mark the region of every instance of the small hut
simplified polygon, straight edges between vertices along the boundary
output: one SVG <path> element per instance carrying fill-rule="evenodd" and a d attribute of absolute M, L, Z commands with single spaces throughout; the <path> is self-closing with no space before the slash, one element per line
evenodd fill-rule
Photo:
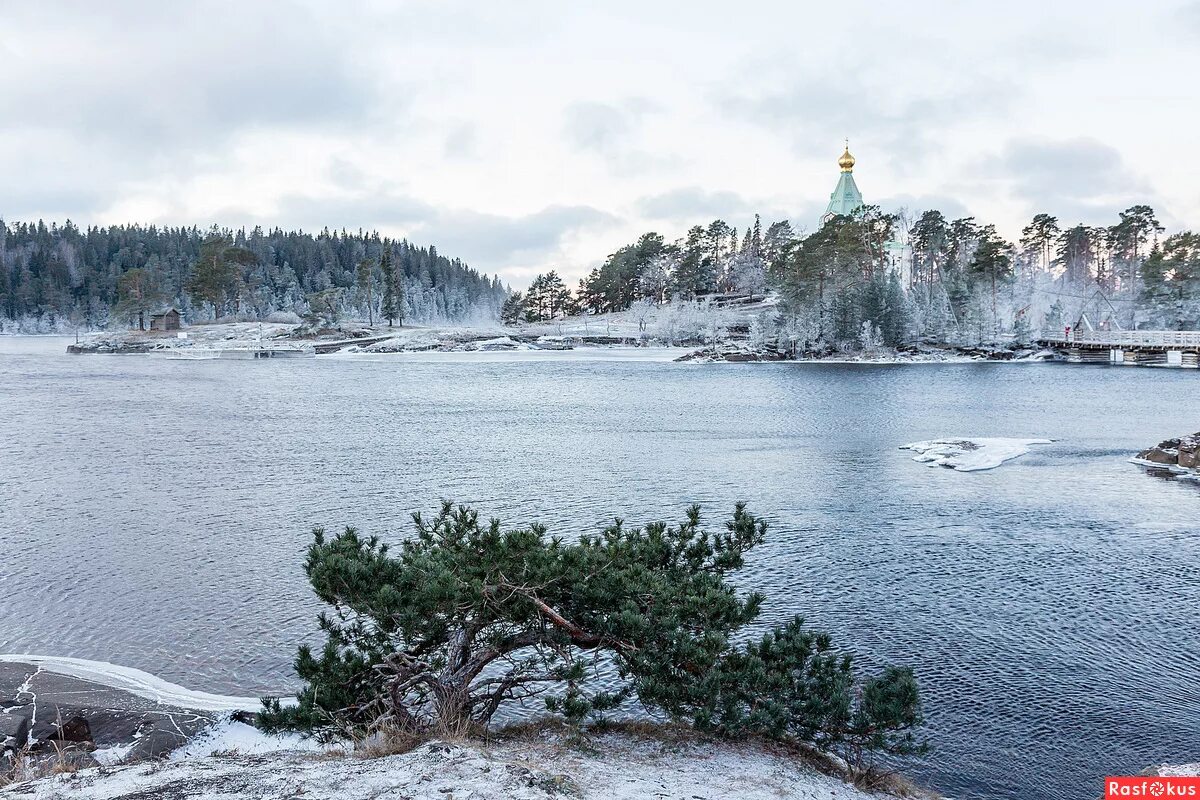
<path fill-rule="evenodd" d="M 160 311 L 151 315 L 150 320 L 150 331 L 176 331 L 181 329 L 181 316 L 178 310 L 172 307 Z"/>

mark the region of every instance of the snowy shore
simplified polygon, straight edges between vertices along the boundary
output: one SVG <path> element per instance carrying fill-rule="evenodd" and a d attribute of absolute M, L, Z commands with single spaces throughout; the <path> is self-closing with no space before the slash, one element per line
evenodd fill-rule
<path fill-rule="evenodd" d="M 252 753 L 232 747 L 219 754 L 114 768 L 95 768 L 48 777 L 0 791 L 1 800 L 130 800 L 154 797 L 163 800 L 217 800 L 234 797 L 279 800 L 301 797 L 313 800 L 352 798 L 407 798 L 414 800 L 549 800 L 566 796 L 596 800 L 643 800 L 647 798 L 740 798 L 744 800 L 868 800 L 885 795 L 869 793 L 816 770 L 799 755 L 772 746 L 749 743 L 715 742 L 684 731 L 616 731 L 577 738 L 551 728 L 483 743 L 434 741 L 406 753 L 371 758 L 357 754 L 317 753 L 290 750 Z"/>
<path fill-rule="evenodd" d="M 309 354 L 353 356 L 405 356 L 472 353 L 493 360 L 545 358 L 629 358 L 637 360 L 708 363 L 773 362 L 829 364 L 879 364 L 1032 363 L 1050 359 L 1051 354 L 1030 349 L 963 347 L 944 345 L 914 345 L 897 349 L 877 348 L 860 352 L 780 352 L 770 345 L 755 346 L 741 338 L 718 339 L 716 344 L 705 344 L 699 340 L 663 340 L 627 324 L 592 325 L 584 331 L 579 325 L 531 324 L 518 326 L 438 327 L 411 326 L 400 328 L 350 323 L 317 330 L 286 323 L 210 323 L 191 326 L 180 332 L 119 331 L 91 334 L 66 349 L 75 354 L 141 354 L 185 358 L 213 357 L 223 351 L 262 348 L 307 350 Z"/>
<path fill-rule="evenodd" d="M 577 732 L 553 721 L 503 730 L 487 741 L 426 742 L 410 750 L 385 742 L 324 745 L 295 735 L 269 736 L 247 723 L 259 700 L 196 692 L 135 669 L 83 659 L 28 655 L 0 655 L 0 693 L 17 703 L 0 711 L 3 723 L 24 720 L 22 741 L 2 741 L 7 753 L 0 757 L 0 800 L 112 800 L 253 797 L 268 800 L 301 797 L 317 800 L 366 797 L 546 800 L 563 795 L 602 800 L 633 800 L 647 797 L 859 800 L 889 796 L 861 791 L 839 777 L 845 766 L 835 758 L 764 742 L 714 740 L 681 726 L 633 723 Z M 908 797 L 934 797 L 891 775 L 883 785 Z"/>

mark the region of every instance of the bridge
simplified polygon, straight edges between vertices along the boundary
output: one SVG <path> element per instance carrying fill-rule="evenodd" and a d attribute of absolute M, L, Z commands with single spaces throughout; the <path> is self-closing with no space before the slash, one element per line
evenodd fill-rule
<path fill-rule="evenodd" d="M 1108 330 L 1065 331 L 1045 334 L 1036 342 L 1041 347 L 1056 351 L 1068 361 L 1076 363 L 1104 363 L 1128 365 L 1185 367 L 1196 368 L 1200 363 L 1200 331 Z"/>

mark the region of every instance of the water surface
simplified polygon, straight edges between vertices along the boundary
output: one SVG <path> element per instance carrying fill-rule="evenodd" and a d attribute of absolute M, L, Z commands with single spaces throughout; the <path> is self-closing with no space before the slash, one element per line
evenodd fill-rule
<path fill-rule="evenodd" d="M 312 630 L 315 608 L 300 567 L 311 525 L 348 525 L 397 538 L 408 533 L 408 515 L 453 497 L 513 523 L 540 520 L 559 533 L 592 531 L 616 514 L 632 521 L 679 517 L 688 503 L 699 502 L 715 524 L 741 499 L 772 522 L 767 541 L 753 553 L 739 583 L 768 594 L 764 623 L 802 614 L 873 664 L 891 661 L 916 666 L 925 694 L 933 753 L 909 771 L 950 795 L 967 798 L 1095 798 L 1104 774 L 1136 771 L 1154 762 L 1200 760 L 1200 489 L 1151 477 L 1125 459 L 1150 443 L 1196 429 L 1197 372 L 1059 365 L 703 365 L 572 358 L 355 357 L 281 361 L 174 361 L 148 356 L 65 356 L 65 340 L 0 339 L 0 652 L 37 652 L 102 660 L 142 669 L 198 690 L 239 694 L 287 690 L 295 643 Z M 962 473 L 919 465 L 898 444 L 949 435 L 1044 437 L 1060 440 L 992 472 Z"/>

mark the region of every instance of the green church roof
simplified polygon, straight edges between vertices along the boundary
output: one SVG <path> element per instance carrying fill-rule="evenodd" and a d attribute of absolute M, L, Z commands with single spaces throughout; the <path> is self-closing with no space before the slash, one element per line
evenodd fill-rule
<path fill-rule="evenodd" d="M 848 216 L 864 205 L 863 199 L 853 177 L 852 171 L 855 161 L 847 148 L 838 161 L 842 171 L 835 189 L 832 194 L 823 219 L 827 219 L 833 216 Z"/>

